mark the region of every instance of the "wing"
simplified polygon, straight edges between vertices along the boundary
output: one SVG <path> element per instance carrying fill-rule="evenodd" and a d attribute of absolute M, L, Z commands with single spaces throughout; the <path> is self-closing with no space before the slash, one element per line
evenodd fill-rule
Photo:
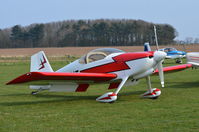
<path fill-rule="evenodd" d="M 184 70 L 188 68 L 192 67 L 192 64 L 181 64 L 183 65 L 178 65 L 174 66 L 164 67 L 163 70 L 165 73 L 177 72 L 178 71 Z M 158 73 L 158 69 L 156 69 L 153 74 L 157 74 Z"/>
<path fill-rule="evenodd" d="M 58 81 L 80 82 L 87 82 L 85 83 L 92 82 L 99 82 L 108 81 L 117 77 L 117 75 L 116 74 L 102 73 L 69 73 L 51 72 L 30 72 L 25 74 L 24 74 L 14 79 L 7 83 L 7 85 L 14 84 L 26 83 L 33 84 L 41 84 L 42 81 L 46 83 L 48 83 L 53 81 L 60 82 Z"/>

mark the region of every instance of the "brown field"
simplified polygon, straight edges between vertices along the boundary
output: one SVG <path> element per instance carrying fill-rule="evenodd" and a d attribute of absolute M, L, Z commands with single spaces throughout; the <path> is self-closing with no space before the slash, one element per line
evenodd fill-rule
<path fill-rule="evenodd" d="M 58 57 L 69 56 L 73 56 L 77 57 L 81 56 L 91 50 L 98 48 L 105 48 L 103 47 L 62 47 L 58 48 L 25 48 L 7 49 L 0 49 L 0 57 L 6 58 L 13 57 L 28 57 L 37 52 L 43 50 L 46 54 L 47 56 L 52 57 Z M 161 46 L 160 47 L 160 48 L 169 47 L 174 47 L 178 49 L 179 50 L 181 50 L 189 52 L 194 52 L 198 51 L 199 53 L 199 44 L 194 44 L 196 45 L 184 45 L 186 46 L 179 45 Z M 114 47 L 114 46 L 110 48 L 117 48 L 123 50 L 127 52 L 130 52 L 143 51 L 143 46 L 120 46 Z M 155 50 L 156 48 L 155 46 L 151 46 L 152 50 Z"/>

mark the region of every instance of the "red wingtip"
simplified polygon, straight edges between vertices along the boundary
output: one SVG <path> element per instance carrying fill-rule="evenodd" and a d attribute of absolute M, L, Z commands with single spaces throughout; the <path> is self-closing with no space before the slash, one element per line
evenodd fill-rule
<path fill-rule="evenodd" d="M 24 74 L 12 80 L 5 84 L 8 85 L 21 83 L 28 81 L 30 81 L 31 78 L 30 77 L 31 73 L 28 73 Z"/>

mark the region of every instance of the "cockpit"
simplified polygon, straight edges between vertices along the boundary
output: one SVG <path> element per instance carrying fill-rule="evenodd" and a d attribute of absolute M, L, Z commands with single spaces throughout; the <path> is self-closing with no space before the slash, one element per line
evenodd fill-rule
<path fill-rule="evenodd" d="M 121 53 L 125 51 L 123 51 L 118 49 L 112 48 L 98 48 L 100 49 L 96 49 L 89 52 L 87 54 L 83 56 L 79 59 L 79 63 L 84 64 L 86 64 L 96 61 L 103 59 L 107 56 L 114 53 Z"/>
<path fill-rule="evenodd" d="M 166 52 L 177 51 L 175 48 L 165 48 L 164 51 Z"/>

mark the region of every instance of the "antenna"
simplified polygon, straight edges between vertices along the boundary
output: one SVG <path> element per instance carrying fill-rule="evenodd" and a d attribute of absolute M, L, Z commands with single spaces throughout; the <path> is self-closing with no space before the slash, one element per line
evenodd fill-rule
<path fill-rule="evenodd" d="M 156 47 L 157 51 L 159 49 L 157 36 L 156 27 L 154 24 L 154 31 L 155 37 Z"/>

